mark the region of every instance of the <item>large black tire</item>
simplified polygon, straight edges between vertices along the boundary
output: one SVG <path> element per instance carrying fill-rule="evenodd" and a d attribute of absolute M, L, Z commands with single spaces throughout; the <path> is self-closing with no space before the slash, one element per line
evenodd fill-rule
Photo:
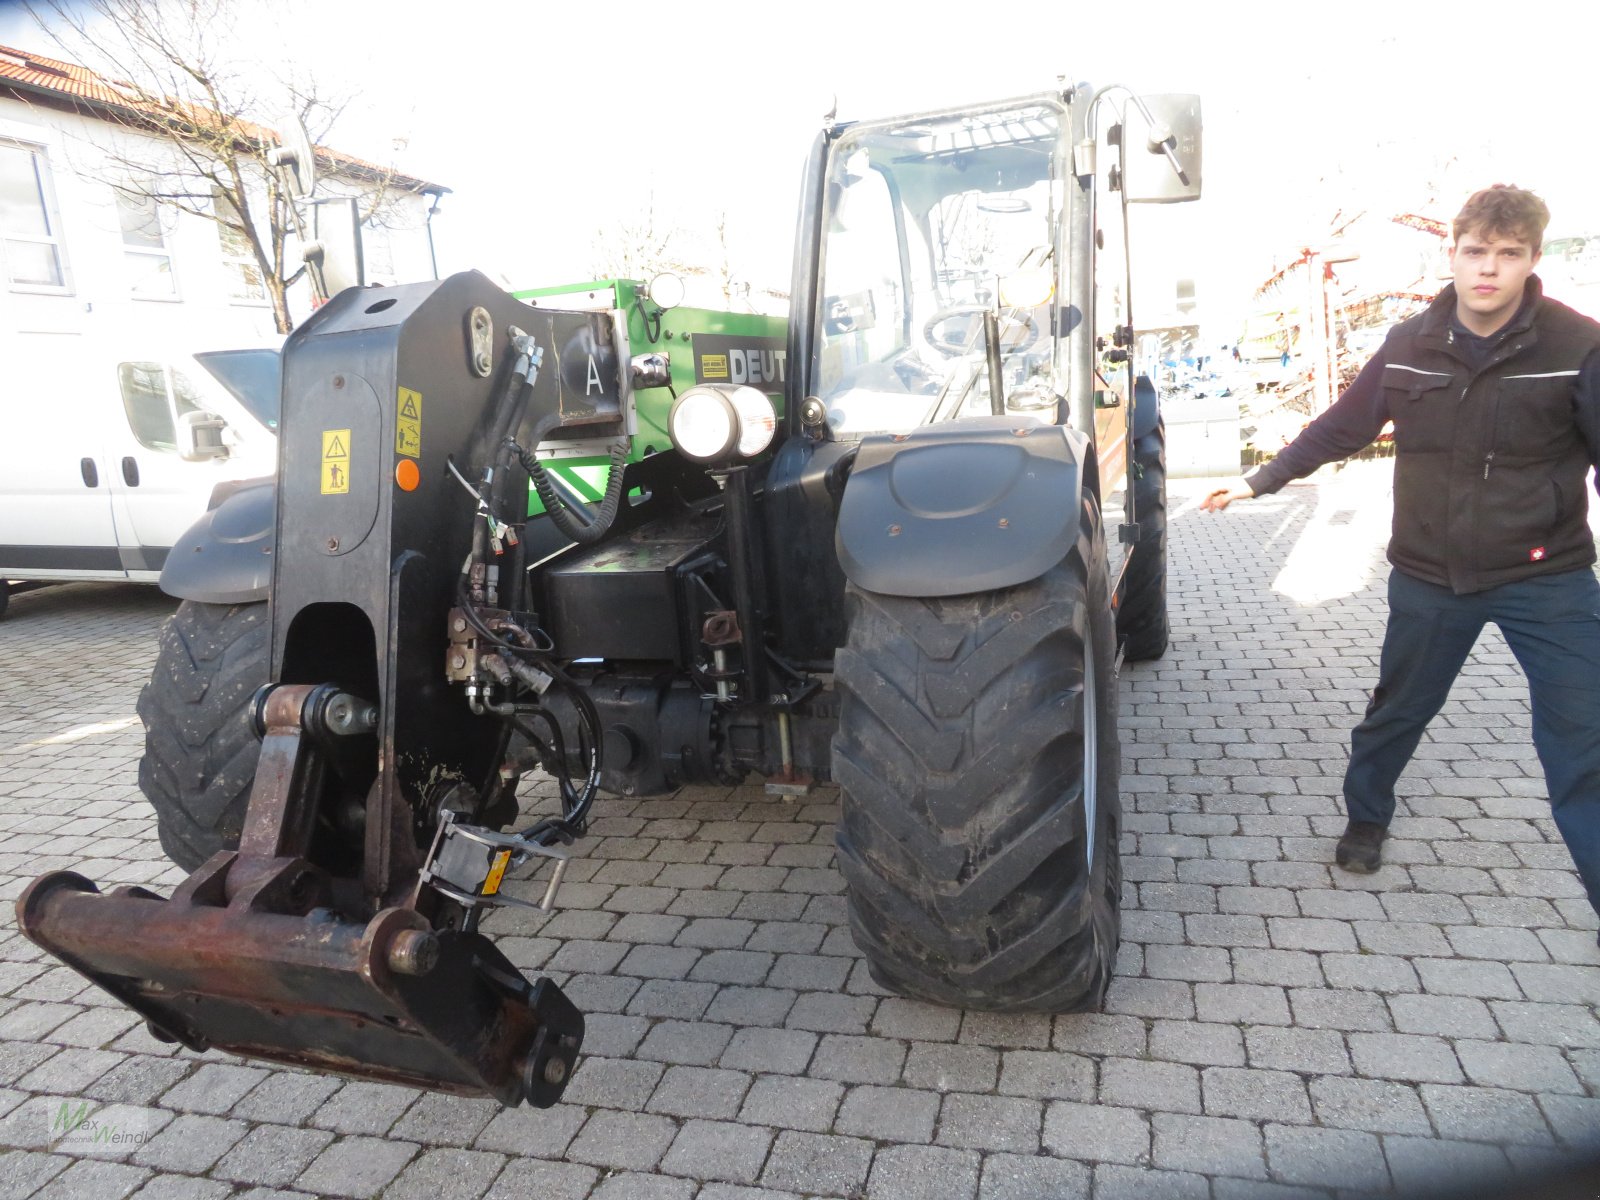
<path fill-rule="evenodd" d="M 970 1009 L 1059 1012 L 1098 1008 L 1111 976 L 1120 932 L 1119 753 L 1114 715 L 1113 644 L 1103 537 L 1097 505 L 1085 498 L 1079 539 L 1068 557 L 1036 581 L 998 591 L 939 599 L 899 598 L 848 588 L 849 635 L 835 665 L 841 712 L 832 761 L 843 799 L 836 844 L 853 935 L 879 984 L 907 996 Z"/>
<path fill-rule="evenodd" d="M 1133 474 L 1127 485 L 1133 489 L 1136 518 L 1141 529 L 1138 543 L 1131 549 L 1116 620 L 1117 635 L 1128 661 L 1143 661 L 1162 657 L 1170 641 L 1167 596 L 1167 500 L 1164 421 L 1159 418 L 1154 429 L 1133 443 Z"/>
<path fill-rule="evenodd" d="M 270 647 L 267 602 L 224 605 L 184 601 L 161 629 L 157 662 L 136 706 L 146 732 L 145 753 L 139 765 L 139 786 L 156 811 L 160 843 L 170 860 L 190 871 L 218 851 L 238 846 L 260 749 L 250 725 L 250 698 L 268 678 Z"/>

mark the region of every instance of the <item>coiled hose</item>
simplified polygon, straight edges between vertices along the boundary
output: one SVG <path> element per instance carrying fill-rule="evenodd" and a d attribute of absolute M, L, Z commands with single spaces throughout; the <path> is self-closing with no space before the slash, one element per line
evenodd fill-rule
<path fill-rule="evenodd" d="M 611 448 L 609 474 L 605 494 L 597 510 L 568 501 L 557 494 L 543 465 L 532 452 L 508 437 L 507 444 L 529 475 L 547 513 L 557 528 L 574 542 L 587 545 L 597 542 L 608 532 L 616 517 L 623 494 L 623 482 L 629 445 L 628 438 L 622 437 Z M 535 426 L 531 440 L 536 447 L 549 430 L 544 420 Z"/>

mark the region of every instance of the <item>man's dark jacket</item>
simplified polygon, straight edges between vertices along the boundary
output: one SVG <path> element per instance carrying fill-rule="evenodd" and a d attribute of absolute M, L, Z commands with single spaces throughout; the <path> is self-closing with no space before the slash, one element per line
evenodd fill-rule
<path fill-rule="evenodd" d="M 1464 595 L 1536 575 L 1575 570 L 1595 563 L 1595 541 L 1587 522 L 1586 475 L 1600 457 L 1600 324 L 1542 296 L 1538 278 L 1532 277 L 1517 315 L 1485 343 L 1455 325 L 1456 293 L 1450 284 L 1426 311 L 1397 325 L 1348 390 L 1281 453 L 1247 478 L 1258 496 L 1364 448 L 1392 419 L 1396 450 L 1393 527 L 1387 556 L 1396 569 Z"/>

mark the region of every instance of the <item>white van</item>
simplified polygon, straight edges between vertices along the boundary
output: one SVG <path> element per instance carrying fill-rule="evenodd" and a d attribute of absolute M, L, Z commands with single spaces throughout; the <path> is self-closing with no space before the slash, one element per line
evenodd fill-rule
<path fill-rule="evenodd" d="M 0 365 L 0 614 L 16 581 L 133 580 L 156 582 L 173 542 L 206 511 L 213 488 L 223 482 L 275 473 L 280 369 L 278 349 L 267 347 L 188 354 L 95 354 L 90 362 L 61 361 L 51 356 L 48 336 L 23 337 L 34 344 Z"/>

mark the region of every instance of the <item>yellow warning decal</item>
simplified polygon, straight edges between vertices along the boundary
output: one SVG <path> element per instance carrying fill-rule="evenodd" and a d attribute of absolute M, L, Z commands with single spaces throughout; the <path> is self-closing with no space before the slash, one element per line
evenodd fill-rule
<path fill-rule="evenodd" d="M 420 441 L 422 397 L 419 392 L 401 386 L 398 390 L 396 453 L 415 458 L 420 458 Z"/>
<path fill-rule="evenodd" d="M 349 490 L 349 467 L 351 440 L 349 429 L 322 431 L 321 494 L 347 494 Z"/>
<path fill-rule="evenodd" d="M 701 359 L 701 374 L 706 379 L 729 379 L 728 357 L 724 354 L 704 354 Z"/>
<path fill-rule="evenodd" d="M 497 894 L 502 882 L 511 858 L 511 850 L 502 850 L 495 854 L 493 863 L 483 886 L 481 894 L 487 896 Z"/>

